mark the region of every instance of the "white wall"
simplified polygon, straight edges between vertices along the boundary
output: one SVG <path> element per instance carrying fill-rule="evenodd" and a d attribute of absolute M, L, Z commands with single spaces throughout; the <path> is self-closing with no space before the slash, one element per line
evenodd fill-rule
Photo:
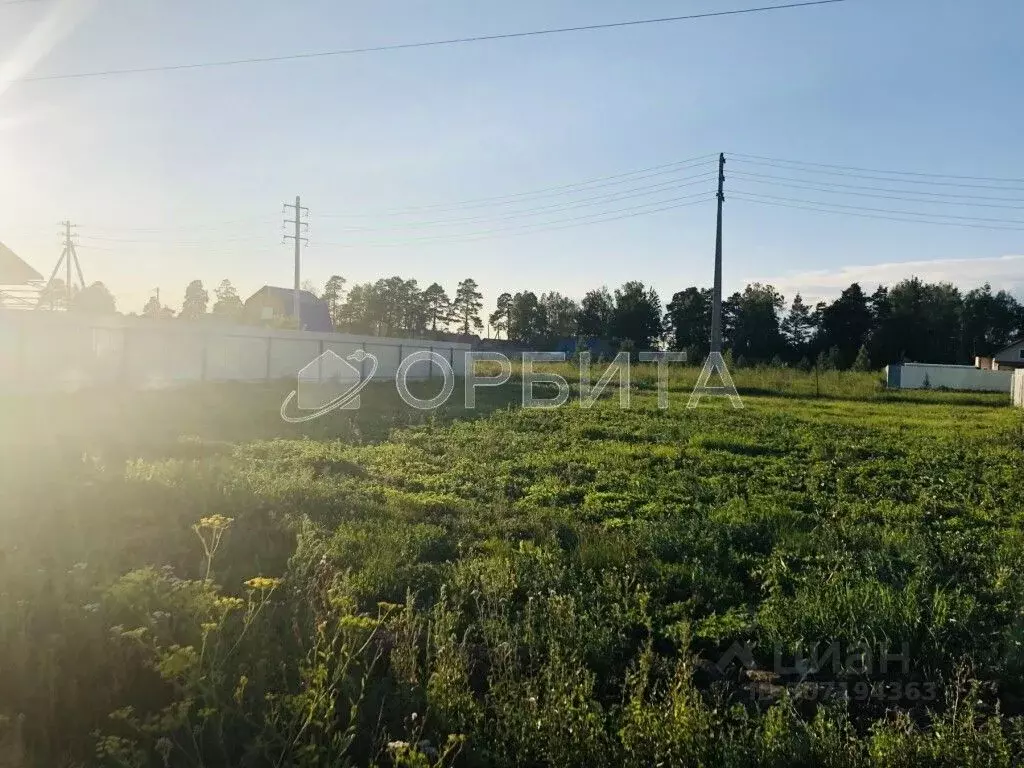
<path fill-rule="evenodd" d="M 0 310 L 0 390 L 30 391 L 52 389 L 64 390 L 117 382 L 136 388 L 155 388 L 193 381 L 264 381 L 278 379 L 295 381 L 299 370 L 329 350 L 344 358 L 361 349 L 379 358 L 375 379 L 393 379 L 401 360 L 418 350 L 433 350 L 451 362 L 457 376 L 464 376 L 467 344 L 447 342 L 280 330 L 209 322 L 195 323 L 112 316 L 90 316 L 44 311 Z M 409 370 L 409 380 L 441 376 L 440 368 L 421 363 Z"/>
<path fill-rule="evenodd" d="M 1024 353 L 1024 339 L 1003 350 L 993 358 L 995 362 L 1004 364 L 1011 369 L 1024 363 L 1024 356 L 1021 355 Z"/>
<path fill-rule="evenodd" d="M 887 370 L 887 378 L 891 385 L 902 389 L 943 388 L 955 390 L 1010 392 L 1012 373 L 1004 371 L 994 371 L 977 369 L 972 366 L 938 365 L 909 363 L 898 366 L 890 366 Z"/>

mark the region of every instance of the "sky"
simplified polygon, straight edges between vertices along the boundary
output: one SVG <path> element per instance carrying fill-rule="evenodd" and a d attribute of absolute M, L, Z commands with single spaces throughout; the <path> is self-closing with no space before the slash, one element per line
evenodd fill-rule
<path fill-rule="evenodd" d="M 833 296 L 855 279 L 868 288 L 914 275 L 971 287 L 986 281 L 1024 297 L 1024 231 L 865 218 L 754 203 L 743 192 L 864 207 L 1024 222 L 1024 183 L 993 192 L 988 181 L 954 188 L 835 176 L 816 176 L 750 163 L 749 155 L 879 170 L 1024 179 L 1024 46 L 1024 5 L 1018 0 L 854 0 L 825 6 L 589 32 L 269 63 L 77 79 L 23 81 L 38 76 L 268 56 L 715 11 L 771 4 L 754 0 L 526 0 L 518 2 L 394 0 L 30 0 L 0 5 L 0 239 L 46 276 L 60 255 L 57 221 L 75 222 L 85 281 L 101 280 L 113 291 L 123 312 L 139 311 L 158 286 L 164 303 L 178 309 L 188 281 L 200 278 L 210 288 L 228 277 L 245 297 L 264 284 L 292 285 L 292 246 L 281 242 L 282 205 L 299 195 L 310 210 L 302 277 L 321 286 L 332 273 L 360 283 L 396 274 L 453 289 L 466 276 L 477 280 L 489 309 L 500 291 L 558 291 L 577 298 L 592 288 L 636 279 L 654 287 L 666 303 L 676 290 L 712 283 L 715 230 L 713 177 L 673 190 L 668 182 L 714 171 L 713 162 L 660 177 L 636 176 L 534 196 L 510 197 L 726 152 L 724 279 L 727 294 L 752 281 L 772 282 L 789 300 L 798 290 L 812 300 Z M 818 189 L 757 186 L 752 171 L 809 181 L 923 192 L 917 200 L 839 196 Z M 995 207 L 928 204 L 929 193 L 1021 200 Z M 690 205 L 652 213 L 659 201 L 705 193 Z M 664 181 L 657 195 L 643 188 Z"/>

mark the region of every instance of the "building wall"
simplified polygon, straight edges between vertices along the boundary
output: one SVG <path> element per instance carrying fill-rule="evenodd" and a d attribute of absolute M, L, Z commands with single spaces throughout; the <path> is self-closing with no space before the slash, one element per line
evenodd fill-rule
<path fill-rule="evenodd" d="M 956 390 L 1010 392 L 1012 372 L 983 370 L 970 366 L 915 364 L 905 364 L 896 366 L 888 366 L 886 370 L 888 386 L 903 389 L 942 388 Z"/>
<path fill-rule="evenodd" d="M 1024 357 L 1021 356 L 1024 354 L 1024 340 L 1002 351 L 994 357 L 994 363 L 1003 369 L 1024 367 Z"/>
<path fill-rule="evenodd" d="M 393 378 L 401 361 L 418 350 L 434 351 L 448 361 L 457 376 L 464 376 L 467 345 L 437 341 L 294 331 L 229 324 L 199 323 L 33 311 L 0 310 L 0 391 L 66 390 L 114 383 L 125 384 L 133 388 L 158 388 L 187 382 L 295 380 L 300 370 L 328 350 L 344 358 L 361 349 L 379 358 L 375 379 Z M 440 364 L 417 363 L 409 370 L 409 380 L 442 376 Z"/>

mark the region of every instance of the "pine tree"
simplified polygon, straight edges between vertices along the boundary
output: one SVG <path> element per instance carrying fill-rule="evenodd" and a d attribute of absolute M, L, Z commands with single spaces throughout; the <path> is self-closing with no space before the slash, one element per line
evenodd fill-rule
<path fill-rule="evenodd" d="M 427 322 L 432 332 L 437 332 L 440 327 L 442 331 L 452 321 L 452 304 L 446 292 L 442 286 L 435 282 L 426 288 L 421 295 L 425 308 Z"/>
<path fill-rule="evenodd" d="M 325 285 L 322 297 L 323 301 L 327 303 L 333 326 L 338 327 L 342 323 L 341 310 L 343 302 L 344 286 L 346 282 L 345 278 L 338 275 L 332 275 L 327 281 Z"/>
<path fill-rule="evenodd" d="M 500 338 L 501 332 L 504 331 L 507 339 L 508 332 L 510 313 L 513 297 L 509 292 L 504 292 L 498 296 L 495 311 L 489 317 L 489 323 L 495 333 L 495 338 Z"/>
<path fill-rule="evenodd" d="M 479 314 L 482 307 L 482 294 L 478 290 L 478 284 L 471 278 L 467 278 L 459 283 L 452 305 L 453 313 L 460 327 L 461 332 L 465 335 L 469 335 L 471 329 L 480 330 L 484 327 Z"/>

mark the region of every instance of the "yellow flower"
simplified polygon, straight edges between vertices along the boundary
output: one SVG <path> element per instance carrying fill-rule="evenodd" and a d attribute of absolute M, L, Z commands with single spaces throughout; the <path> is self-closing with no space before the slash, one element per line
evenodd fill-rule
<path fill-rule="evenodd" d="M 366 616 L 356 616 L 348 615 L 342 616 L 339 620 L 339 626 L 346 628 L 355 628 L 367 630 L 376 630 L 380 624 L 379 621 Z"/>
<path fill-rule="evenodd" d="M 225 596 L 220 596 L 215 599 L 214 603 L 214 607 L 222 611 L 226 614 L 234 610 L 240 609 L 244 606 L 244 602 L 241 598 Z"/>
<path fill-rule="evenodd" d="M 281 579 L 259 576 L 250 579 L 244 582 L 245 586 L 253 590 L 262 591 L 269 591 L 274 589 L 281 584 Z"/>
<path fill-rule="evenodd" d="M 220 514 L 217 514 L 200 519 L 197 525 L 198 529 L 207 529 L 215 531 L 221 531 L 227 529 L 233 521 L 233 519 Z"/>

